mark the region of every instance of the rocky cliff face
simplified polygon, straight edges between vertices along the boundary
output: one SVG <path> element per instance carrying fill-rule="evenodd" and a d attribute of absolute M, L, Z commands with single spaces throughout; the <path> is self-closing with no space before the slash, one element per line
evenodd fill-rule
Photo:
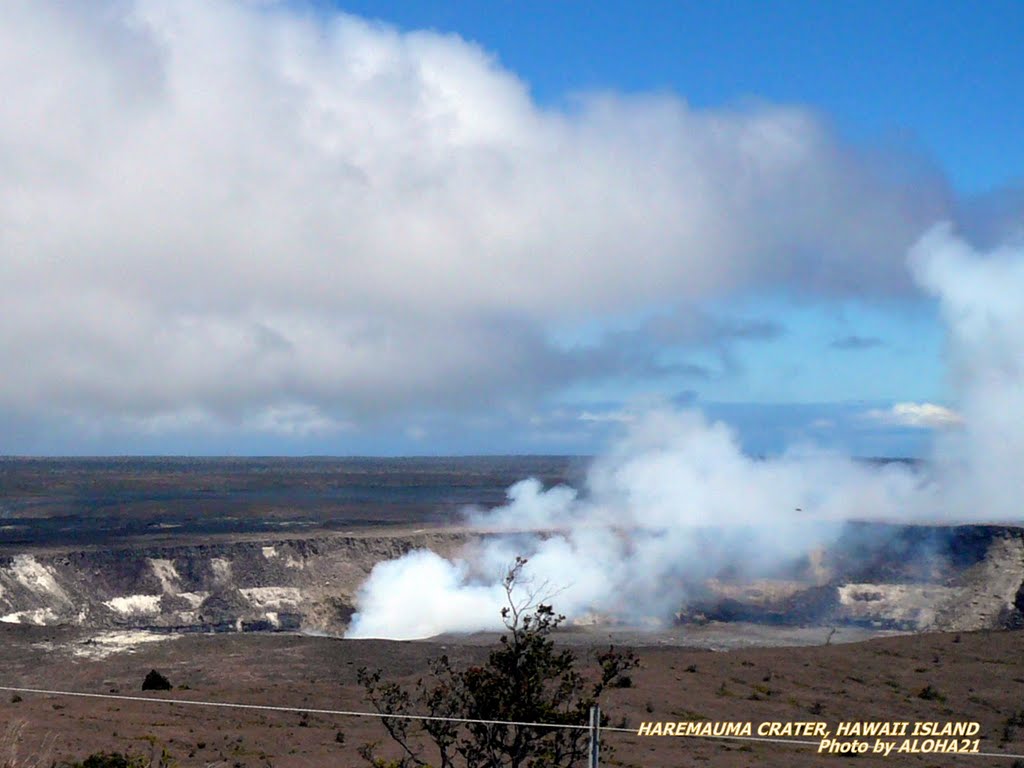
<path fill-rule="evenodd" d="M 72 624 L 97 628 L 131 627 L 172 631 L 301 630 L 341 633 L 351 616 L 355 591 L 376 562 L 398 557 L 415 548 L 426 548 L 448 556 L 466 541 L 465 534 L 455 531 L 373 536 L 325 535 L 307 538 L 164 546 L 139 546 L 56 552 L 29 552 L 0 557 L 0 621 L 43 625 Z"/>
<path fill-rule="evenodd" d="M 40 625 L 69 624 L 98 629 L 127 628 L 172 632 L 297 630 L 341 634 L 352 615 L 356 590 L 377 562 L 397 557 L 423 547 L 450 557 L 475 534 L 451 528 L 388 534 L 322 534 L 309 537 L 185 544 L 121 546 L 59 551 L 37 550 L 0 556 L 0 621 Z M 855 625 L 900 630 L 966 630 L 1024 626 L 1024 529 L 1001 526 L 952 527 L 853 525 L 829 549 L 813 553 L 787 577 L 750 582 L 722 577 L 687 592 L 700 595 L 678 613 L 678 622 L 749 621 L 771 624 Z"/>
<path fill-rule="evenodd" d="M 679 612 L 678 621 L 741 620 L 778 624 L 855 625 L 885 629 L 912 630 L 971 630 L 1021 627 L 1024 623 L 1024 528 L 1001 526 L 975 525 L 950 527 L 867 525 L 851 525 L 829 549 L 812 554 L 798 578 L 762 581 L 752 584 L 709 582 L 702 596 Z"/>

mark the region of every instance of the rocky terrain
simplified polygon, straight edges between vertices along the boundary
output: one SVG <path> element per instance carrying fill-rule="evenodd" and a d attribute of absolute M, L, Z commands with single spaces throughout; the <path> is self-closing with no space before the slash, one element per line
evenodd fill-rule
<path fill-rule="evenodd" d="M 37 548 L 0 555 L 0 622 L 51 626 L 65 624 L 94 628 L 146 629 L 164 632 L 297 630 L 342 635 L 355 607 L 355 592 L 375 564 L 423 547 L 450 557 L 479 532 L 453 527 L 390 528 L 284 537 L 257 536 L 173 544 L 97 545 L 85 548 Z M 832 546 L 811 554 L 785 578 L 747 581 L 728 574 L 688 588 L 693 597 L 674 618 L 680 624 L 741 621 L 776 626 L 848 626 L 901 631 L 995 629 L 1021 626 L 1024 597 L 1024 529 L 1001 526 L 964 526 L 958 527 L 851 525 Z"/>
<path fill-rule="evenodd" d="M 467 539 L 462 531 L 421 529 L 281 538 L 169 545 L 102 546 L 79 550 L 36 550 L 0 556 L 0 622 L 42 625 L 66 624 L 94 628 L 133 628 L 166 632 L 299 630 L 339 634 L 344 631 L 353 609 L 354 593 L 376 562 L 399 557 L 412 549 L 427 548 L 449 556 Z"/>
<path fill-rule="evenodd" d="M 526 476 L 537 477 L 547 488 L 560 482 L 580 487 L 586 460 L 566 457 L 473 457 L 418 459 L 192 459 L 188 458 L 0 459 L 0 623 L 172 632 L 297 630 L 341 635 L 352 613 L 356 591 L 374 564 L 422 547 L 449 556 L 479 533 L 460 527 L 460 510 L 469 505 L 486 508 L 502 503 L 507 487 Z M 1024 529 L 993 525 L 948 527 L 850 523 L 829 543 L 773 574 L 719 573 L 701 583 L 680 585 L 677 624 L 693 627 L 711 622 L 746 622 L 768 627 L 857 627 L 873 630 L 964 630 L 1020 626 L 1024 601 Z"/>
<path fill-rule="evenodd" d="M 750 621 L 778 625 L 811 624 L 872 627 L 908 631 L 1020 628 L 1024 609 L 1024 529 L 1002 525 L 926 526 L 883 525 L 862 523 L 849 525 L 832 545 L 811 554 L 789 578 L 749 582 L 713 580 L 701 585 L 703 591 L 678 614 L 681 622 L 722 621 Z"/>

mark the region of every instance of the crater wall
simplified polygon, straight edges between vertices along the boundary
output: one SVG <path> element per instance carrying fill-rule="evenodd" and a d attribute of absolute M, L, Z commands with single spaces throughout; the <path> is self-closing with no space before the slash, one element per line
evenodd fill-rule
<path fill-rule="evenodd" d="M 69 624 L 98 629 L 144 629 L 168 632 L 225 631 L 300 631 L 342 634 L 352 616 L 357 590 L 375 564 L 423 547 L 449 557 L 479 533 L 455 527 L 374 533 L 318 534 L 301 537 L 258 537 L 248 540 L 102 546 L 49 550 L 40 548 L 0 555 L 0 621 L 36 625 Z M 1024 529 L 1004 526 L 892 526 L 852 524 L 830 548 L 808 554 L 805 562 L 784 578 L 747 580 L 725 574 L 685 590 L 694 597 L 674 616 L 678 624 L 741 621 L 778 625 L 844 625 L 915 631 L 1024 627 Z"/>
<path fill-rule="evenodd" d="M 147 546 L 100 547 L 53 552 L 39 550 L 0 556 L 0 621 L 42 625 L 69 624 L 99 628 L 141 628 L 168 631 L 301 630 L 330 633 L 344 631 L 353 610 L 355 592 L 376 563 L 401 556 L 413 549 L 426 548 L 450 556 L 468 539 L 466 534 L 456 530 L 385 535 L 326 535 L 302 538 Z"/>

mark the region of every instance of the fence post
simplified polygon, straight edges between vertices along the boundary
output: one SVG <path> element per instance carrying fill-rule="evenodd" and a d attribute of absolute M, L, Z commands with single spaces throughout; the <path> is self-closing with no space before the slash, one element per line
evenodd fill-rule
<path fill-rule="evenodd" d="M 591 707 L 590 712 L 590 717 L 589 730 L 590 736 L 588 768 L 598 768 L 599 764 L 600 722 L 600 707 L 596 705 Z"/>

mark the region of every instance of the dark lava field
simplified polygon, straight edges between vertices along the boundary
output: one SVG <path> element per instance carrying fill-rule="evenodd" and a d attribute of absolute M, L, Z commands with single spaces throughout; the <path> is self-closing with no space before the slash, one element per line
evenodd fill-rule
<path fill-rule="evenodd" d="M 293 533 L 311 530 L 344 530 L 355 527 L 446 523 L 457 519 L 460 508 L 475 505 L 487 507 L 503 503 L 507 487 L 526 477 L 537 477 L 547 484 L 579 482 L 587 462 L 581 457 L 509 457 L 405 458 L 179 458 L 172 457 L 82 458 L 0 458 L 0 551 L 37 546 L 77 546 L 140 539 L 159 539 L 259 533 Z"/>

